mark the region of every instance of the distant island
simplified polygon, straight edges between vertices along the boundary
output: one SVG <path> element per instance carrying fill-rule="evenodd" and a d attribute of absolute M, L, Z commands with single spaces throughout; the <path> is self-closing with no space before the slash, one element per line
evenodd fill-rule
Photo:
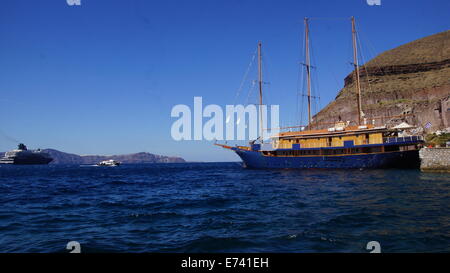
<path fill-rule="evenodd" d="M 131 164 L 154 163 L 182 163 L 186 162 L 183 158 L 179 157 L 172 157 L 159 155 L 143 152 L 130 154 L 106 156 L 102 155 L 86 155 L 82 156 L 63 152 L 53 149 L 44 149 L 44 151 L 50 154 L 53 160 L 50 164 L 95 164 L 101 161 L 111 159 L 119 161 L 124 164 Z"/>

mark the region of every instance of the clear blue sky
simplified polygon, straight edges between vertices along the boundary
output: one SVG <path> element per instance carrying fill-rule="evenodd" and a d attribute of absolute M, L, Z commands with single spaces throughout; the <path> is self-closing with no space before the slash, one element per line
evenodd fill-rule
<path fill-rule="evenodd" d="M 267 103 L 280 105 L 282 125 L 295 125 L 299 118 L 296 114 L 299 66 L 302 56 L 303 17 L 356 17 L 366 60 L 384 51 L 416 39 L 449 29 L 450 0 L 381 1 L 382 6 L 368 6 L 365 0 L 346 0 L 336 1 L 314 0 L 272 1 L 224 0 L 158 1 L 136 0 L 81 0 L 82 6 L 68 6 L 65 0 L 32 1 L 28 0 L 3 0 L 0 7 L 0 151 L 10 150 L 16 145 L 8 138 L 15 138 L 33 148 L 52 148 L 79 154 L 118 154 L 144 151 L 159 154 L 181 156 L 190 161 L 228 161 L 239 160 L 237 156 L 206 141 L 175 142 L 170 135 L 170 127 L 175 119 L 170 117 L 170 111 L 175 104 L 193 105 L 193 96 L 202 96 L 205 104 L 226 104 L 245 103 L 246 99 L 235 100 L 236 92 L 259 39 L 263 42 L 265 66 Z M 351 43 L 350 22 L 346 20 L 311 20 L 311 30 L 314 57 L 316 86 L 321 98 L 319 107 L 323 107 L 332 100 L 343 85 L 343 79 L 351 70 Z"/>

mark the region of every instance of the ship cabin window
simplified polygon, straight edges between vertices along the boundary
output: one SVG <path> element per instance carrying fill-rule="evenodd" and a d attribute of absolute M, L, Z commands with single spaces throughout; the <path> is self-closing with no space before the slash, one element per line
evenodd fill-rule
<path fill-rule="evenodd" d="M 394 145 L 389 145 L 385 146 L 385 151 L 398 151 L 400 150 L 399 147 L 400 146 Z"/>
<path fill-rule="evenodd" d="M 344 149 L 324 149 L 323 152 L 324 155 L 335 155 L 346 154 L 346 150 Z"/>
<path fill-rule="evenodd" d="M 371 150 L 372 153 L 377 153 L 382 152 L 382 147 L 372 147 Z"/>
<path fill-rule="evenodd" d="M 279 156 L 283 157 L 290 156 L 306 156 L 329 155 L 336 155 L 355 154 L 359 154 L 363 153 L 367 154 L 372 153 L 378 153 L 383 151 L 383 149 L 380 145 L 380 147 L 365 147 L 359 148 L 337 149 L 319 149 L 297 150 L 275 151 L 264 151 L 262 155 L 271 156 Z M 385 146 L 385 151 L 397 151 L 401 148 L 398 146 Z"/>
<path fill-rule="evenodd" d="M 264 155 L 277 156 L 303 156 L 320 155 L 320 150 L 291 150 L 289 151 L 277 151 L 269 153 L 263 153 Z"/>
<path fill-rule="evenodd" d="M 320 150 L 305 150 L 303 151 L 302 151 L 304 155 L 320 155 Z"/>

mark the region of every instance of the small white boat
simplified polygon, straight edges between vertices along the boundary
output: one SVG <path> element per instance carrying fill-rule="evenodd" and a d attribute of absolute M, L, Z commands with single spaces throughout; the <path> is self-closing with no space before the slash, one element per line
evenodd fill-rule
<path fill-rule="evenodd" d="M 118 166 L 122 163 L 118 161 L 117 161 L 110 159 L 112 160 L 105 160 L 98 163 L 97 166 Z"/>

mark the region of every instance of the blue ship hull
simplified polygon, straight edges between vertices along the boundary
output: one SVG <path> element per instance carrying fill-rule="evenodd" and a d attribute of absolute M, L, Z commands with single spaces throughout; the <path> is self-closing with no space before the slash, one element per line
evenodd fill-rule
<path fill-rule="evenodd" d="M 234 147 L 232 148 L 240 157 L 247 168 L 255 168 L 259 169 L 268 168 L 349 168 L 418 168 L 420 164 L 418 150 L 401 151 L 368 154 L 348 155 L 320 156 L 285 156 L 264 156 L 261 152 L 245 150 Z"/>

